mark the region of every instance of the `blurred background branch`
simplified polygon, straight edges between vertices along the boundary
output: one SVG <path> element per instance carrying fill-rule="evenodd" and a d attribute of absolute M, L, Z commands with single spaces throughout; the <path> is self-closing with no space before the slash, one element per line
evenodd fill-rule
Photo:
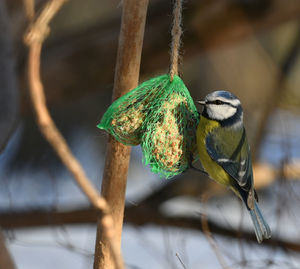
<path fill-rule="evenodd" d="M 17 123 L 19 119 L 19 93 L 17 87 L 17 75 L 15 69 L 16 60 L 13 54 L 13 48 L 12 31 L 11 22 L 8 13 L 5 1 L 0 1 L 0 27 L 1 31 L 0 40 L 0 131 L 0 154 L 2 150 L 3 151 L 9 139 L 16 127 Z"/>
<path fill-rule="evenodd" d="M 14 262 L 6 246 L 5 241 L 5 237 L 3 234 L 2 230 L 0 228 L 0 268 L 11 269 L 16 269 L 15 263 Z"/>
<path fill-rule="evenodd" d="M 120 21 L 119 14 L 90 27 L 52 37 L 45 46 L 45 52 L 43 56 L 47 64 L 42 66 L 47 99 L 50 106 L 67 101 L 71 98 L 77 98 L 102 88 L 113 81 L 114 71 L 114 60 L 118 37 Z M 189 29 L 183 36 L 184 50 L 184 57 L 186 61 L 198 54 L 209 49 L 217 48 L 235 43 L 256 33 L 260 33 L 281 24 L 294 19 L 300 14 L 300 3 L 296 0 L 290 0 L 283 2 L 279 0 L 267 1 L 261 1 L 263 8 L 258 4 L 251 7 L 251 0 L 248 6 L 237 1 L 204 1 L 190 0 L 186 5 L 184 16 L 185 27 Z M 169 36 L 164 34 L 169 32 L 170 22 L 164 19 L 166 13 L 170 13 L 172 3 L 168 1 L 154 1 L 150 5 L 143 51 L 143 62 L 141 68 L 142 74 L 155 72 L 159 70 L 168 68 L 169 56 Z M 21 87 L 26 87 L 23 74 L 20 74 Z M 23 97 L 23 111 L 28 109 L 28 105 Z M 57 72 L 64 72 L 65 76 L 57 77 Z M 88 77 L 90 86 L 86 87 L 85 77 Z M 101 65 L 99 65 L 97 59 L 101 59 Z M 161 30 L 157 31 L 158 23 Z M 86 91 L 79 91 L 83 87 Z M 252 7 L 252 12 L 247 11 Z M 87 54 L 90 57 L 82 57 Z"/>
<path fill-rule="evenodd" d="M 82 224 L 96 223 L 98 214 L 95 209 L 85 208 L 76 210 L 61 212 L 45 212 L 47 211 L 37 209 L 33 211 L 23 212 L 10 212 L 6 214 L 2 214 L 0 222 L 1 226 L 6 229 L 21 228 L 29 228 L 45 226 L 77 225 Z M 176 227 L 186 229 L 190 229 L 203 232 L 202 216 L 187 217 L 179 216 L 167 216 L 161 213 L 157 209 L 153 209 L 151 204 L 147 205 L 135 207 L 126 207 L 125 212 L 125 223 L 139 227 L 149 224 L 166 227 Z M 217 235 L 243 240 L 254 243 L 256 242 L 256 238 L 252 231 L 244 230 L 238 230 L 235 228 L 224 227 L 222 223 L 218 223 L 211 219 L 207 219 L 207 225 L 211 233 Z M 278 238 L 274 236 L 269 240 L 267 241 L 261 246 L 276 247 L 293 251 L 300 252 L 300 243 Z"/>
<path fill-rule="evenodd" d="M 257 152 L 260 148 L 267 130 L 267 124 L 272 114 L 278 107 L 278 106 L 282 100 L 283 95 L 285 90 L 287 90 L 286 83 L 287 83 L 287 79 L 293 68 L 295 66 L 300 49 L 300 26 L 298 25 L 297 35 L 296 33 L 295 39 L 290 46 L 290 48 L 285 58 L 282 62 L 279 67 L 280 71 L 279 73 L 279 77 L 274 90 L 273 95 L 269 98 L 257 127 L 256 136 L 254 145 L 252 149 L 253 159 L 255 160 L 257 156 Z"/>

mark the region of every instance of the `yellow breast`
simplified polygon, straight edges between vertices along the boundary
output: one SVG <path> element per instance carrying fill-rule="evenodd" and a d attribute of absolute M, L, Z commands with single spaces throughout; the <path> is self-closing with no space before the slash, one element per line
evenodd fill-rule
<path fill-rule="evenodd" d="M 230 186 L 231 185 L 231 181 L 232 179 L 224 169 L 214 161 L 211 158 L 208 153 L 206 149 L 206 138 L 209 133 L 214 129 L 219 127 L 221 125 L 216 121 L 210 120 L 200 115 L 200 119 L 199 124 L 197 130 L 197 146 L 199 157 L 200 160 L 203 167 L 210 177 L 216 181 L 224 185 Z"/>

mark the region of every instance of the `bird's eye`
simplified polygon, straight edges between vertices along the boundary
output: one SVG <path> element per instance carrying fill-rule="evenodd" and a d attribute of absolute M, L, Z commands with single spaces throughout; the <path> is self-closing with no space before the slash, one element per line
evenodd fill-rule
<path fill-rule="evenodd" d="M 223 101 L 217 100 L 215 102 L 216 105 L 221 105 L 223 103 L 221 102 Z"/>

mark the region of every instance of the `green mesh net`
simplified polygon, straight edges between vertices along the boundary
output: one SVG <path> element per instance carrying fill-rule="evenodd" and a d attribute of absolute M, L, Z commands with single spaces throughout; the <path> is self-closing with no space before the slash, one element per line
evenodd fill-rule
<path fill-rule="evenodd" d="M 155 90 L 156 78 L 144 82 L 136 88 L 132 90 L 115 101 L 112 104 L 105 113 L 102 118 L 100 123 L 97 127 L 105 130 L 111 134 L 120 142 L 126 145 L 134 146 L 140 144 L 141 142 L 146 115 L 148 114 L 151 109 L 153 97 L 155 96 Z"/>
<path fill-rule="evenodd" d="M 157 83 L 156 89 L 157 97 L 147 118 L 141 144 L 144 156 L 144 163 L 150 165 L 153 172 L 162 174 L 161 176 L 168 178 L 181 173 L 188 167 L 190 155 L 195 151 L 195 133 L 198 122 L 198 113 L 189 92 L 181 79 L 176 75 L 171 83 L 168 75 L 160 77 L 160 83 Z"/>
<path fill-rule="evenodd" d="M 119 141 L 127 145 L 136 145 L 141 144 L 144 157 L 143 159 L 145 164 L 149 164 L 153 172 L 158 173 L 163 177 L 169 178 L 183 172 L 188 166 L 190 156 L 195 150 L 195 137 L 196 127 L 198 123 L 198 113 L 189 92 L 181 79 L 176 75 L 171 83 L 169 75 L 162 75 L 146 81 L 114 102 L 105 113 L 97 128 L 104 129 L 110 133 Z"/>

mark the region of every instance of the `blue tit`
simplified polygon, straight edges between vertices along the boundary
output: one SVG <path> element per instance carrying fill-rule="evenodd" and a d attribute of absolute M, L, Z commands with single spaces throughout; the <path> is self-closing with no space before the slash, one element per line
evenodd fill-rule
<path fill-rule="evenodd" d="M 238 98 L 229 92 L 225 91 L 216 91 L 207 95 L 204 100 L 197 102 L 205 107 L 202 112 L 197 130 L 197 148 L 200 160 L 205 171 L 208 173 L 209 177 L 222 184 L 229 187 L 244 203 L 249 212 L 254 225 L 255 234 L 259 243 L 263 240 L 271 237 L 271 231 L 262 214 L 257 204 L 258 199 L 253 184 L 253 175 L 250 151 L 243 122 L 243 112 L 241 104 Z"/>

